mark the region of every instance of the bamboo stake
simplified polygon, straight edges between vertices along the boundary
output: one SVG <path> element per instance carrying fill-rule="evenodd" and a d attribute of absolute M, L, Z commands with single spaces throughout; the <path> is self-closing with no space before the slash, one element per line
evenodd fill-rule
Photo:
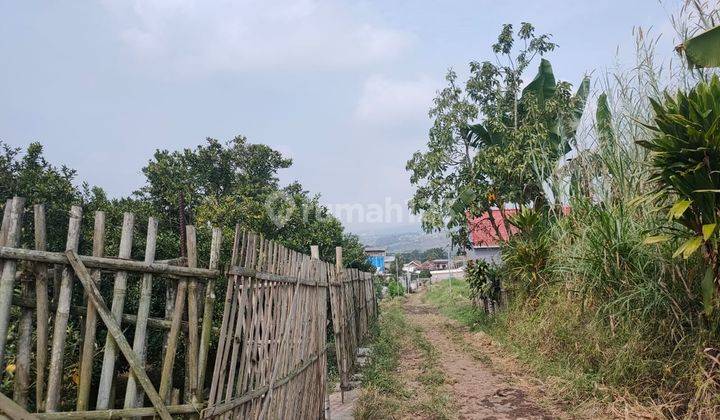
<path fill-rule="evenodd" d="M 159 390 L 159 394 L 164 401 L 168 396 L 172 383 L 172 371 L 176 355 L 178 337 L 182 320 L 186 298 L 187 282 L 184 278 L 178 282 L 175 296 L 175 300 L 170 331 L 168 335 L 166 350 L 164 355 L 161 376 L 161 380 Z"/>
<path fill-rule="evenodd" d="M 166 408 L 161 398 L 156 391 L 142 366 L 142 364 L 137 355 L 132 349 L 124 336 L 120 327 L 114 316 L 107 307 L 96 285 L 92 279 L 86 268 L 79 259 L 77 253 L 72 250 L 67 250 L 66 254 L 70 263 L 81 282 L 87 293 L 89 298 L 97 308 L 97 311 L 108 329 L 108 333 L 114 338 L 114 341 L 127 360 L 132 370 L 148 396 L 160 417 L 164 420 L 171 420 L 172 418 Z"/>
<path fill-rule="evenodd" d="M 10 217 L 13 206 L 13 199 L 7 199 L 4 208 L 2 223 L 0 230 L 0 245 L 4 246 L 7 236 L 7 229 L 8 231 Z"/>
<path fill-rule="evenodd" d="M 91 381 L 97 322 L 97 314 L 94 305 L 88 300 L 86 311 L 85 326 L 85 337 L 81 354 L 80 369 L 80 375 L 78 388 L 77 409 L 79 411 L 87 410 L 89 405 L 89 396 L 91 385 Z M 95 211 L 93 242 L 93 256 L 100 257 L 103 255 L 105 246 L 105 213 L 101 211 Z M 93 270 L 92 275 L 94 282 L 99 283 L 101 274 L 100 270 Z"/>
<path fill-rule="evenodd" d="M 17 262 L 12 260 L 6 260 L 2 267 L 2 276 L 0 279 L 0 368 L 4 365 L 5 346 L 8 334 L 9 320 L 10 310 L 15 278 Z M 24 198 L 13 197 L 11 205 L 10 215 L 6 225 L 6 232 L 3 239 L 5 244 L 12 247 L 18 247 L 20 238 L 23 210 L 24 212 Z"/>
<path fill-rule="evenodd" d="M 44 399 L 45 375 L 47 367 L 48 338 L 49 322 L 49 301 L 47 277 L 47 266 L 41 262 L 34 265 L 35 280 L 36 310 L 36 383 L 36 399 L 37 411 L 44 411 L 45 400 Z M 36 204 L 34 207 L 34 229 L 35 249 L 41 251 L 45 251 L 47 246 L 46 229 L 45 208 L 43 204 Z"/>
<path fill-rule="evenodd" d="M 17 404 L 24 408 L 27 408 L 29 388 L 30 384 L 30 368 L 31 338 L 32 320 L 33 314 L 30 309 L 22 308 L 18 329 L 18 338 L 15 364 L 16 366 L 13 398 Z M 24 276 L 21 279 L 21 297 L 29 299 L 31 298 L 30 280 Z"/>
<path fill-rule="evenodd" d="M 188 342 L 186 347 L 187 369 L 185 376 L 189 386 L 189 395 L 185 395 L 186 402 L 197 403 L 197 398 L 198 346 L 198 299 L 197 280 L 192 277 L 189 281 L 187 297 L 188 299 Z M 197 255 L 196 232 L 194 225 L 186 225 L 187 251 L 188 267 L 193 268 L 197 268 Z"/>
<path fill-rule="evenodd" d="M 46 401 L 46 411 L 51 412 L 56 411 L 59 398 L 60 397 L 65 343 L 70 307 L 73 283 L 73 273 L 69 267 L 65 267 L 62 272 L 62 276 L 57 301 L 57 308 L 54 323 L 53 337 Z M 82 208 L 78 206 L 73 206 L 70 211 L 70 216 L 66 246 L 67 250 L 77 251 L 79 242 L 82 213 Z"/>
<path fill-rule="evenodd" d="M 202 401 L 205 381 L 206 370 L 212 330 L 213 312 L 216 298 L 215 291 L 215 279 L 209 279 L 206 288 L 202 328 L 200 343 L 198 383 L 199 385 L 199 400 Z M 212 237 L 209 266 L 210 269 L 217 269 L 219 264 L 222 236 L 222 231 L 218 228 L 213 228 L 212 233 Z"/>
<path fill-rule="evenodd" d="M 115 377 L 114 372 L 115 364 L 117 356 L 117 349 L 115 341 L 112 335 L 107 335 L 104 349 L 103 360 L 98 388 L 98 392 L 96 408 L 101 410 L 109 408 L 113 405 L 110 398 L 112 385 Z M 123 271 L 118 271 L 115 277 L 111 310 L 114 319 L 119 325 L 122 317 L 127 285 L 127 272 Z M 133 232 L 135 217 L 132 213 L 126 212 L 124 215 L 118 254 L 118 259 L 129 259 L 131 255 Z"/>
<path fill-rule="evenodd" d="M 134 336 L 133 347 L 133 351 L 137 354 L 143 368 L 145 367 L 146 355 L 146 345 L 147 329 L 152 293 L 152 288 L 153 276 L 149 273 L 143 274 L 138 305 L 137 319 Z M 155 258 L 157 239 L 158 221 L 151 216 L 148 221 L 145 254 L 144 261 L 151 264 Z M 124 406 L 125 409 L 142 406 L 143 393 L 138 394 L 135 374 L 130 374 L 127 382 Z"/>

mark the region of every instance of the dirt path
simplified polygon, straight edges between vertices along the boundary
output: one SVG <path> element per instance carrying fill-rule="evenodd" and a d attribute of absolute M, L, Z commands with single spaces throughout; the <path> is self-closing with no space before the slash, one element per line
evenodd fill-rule
<path fill-rule="evenodd" d="M 438 313 L 436 308 L 422 302 L 422 293 L 410 295 L 404 306 L 408 322 L 420 328 L 427 339 L 438 350 L 440 367 L 446 377 L 446 383 L 451 389 L 453 410 L 459 419 L 549 419 L 563 417 L 550 407 L 543 407 L 540 403 L 542 392 L 541 387 L 527 379 L 514 374 L 505 361 L 499 361 L 491 345 L 484 343 L 457 323 Z M 495 365 L 502 362 L 502 366 Z"/>

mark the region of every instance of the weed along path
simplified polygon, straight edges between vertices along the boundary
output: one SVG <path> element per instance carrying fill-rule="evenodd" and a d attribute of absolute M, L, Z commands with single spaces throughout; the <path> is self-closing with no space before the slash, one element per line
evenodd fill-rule
<path fill-rule="evenodd" d="M 437 350 L 439 367 L 446 376 L 445 381 L 451 392 L 454 417 L 462 419 L 549 419 L 559 417 L 536 402 L 531 394 L 538 391 L 522 384 L 520 379 L 513 375 L 499 372 L 491 367 L 491 354 L 468 336 L 468 332 L 454 321 L 440 314 L 434 306 L 422 302 L 422 294 L 409 295 L 404 305 L 408 322 L 420 328 L 430 344 Z"/>

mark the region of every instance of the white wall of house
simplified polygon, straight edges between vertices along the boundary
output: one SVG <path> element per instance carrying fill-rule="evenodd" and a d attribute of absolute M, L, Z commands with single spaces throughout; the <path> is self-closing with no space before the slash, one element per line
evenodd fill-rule
<path fill-rule="evenodd" d="M 467 256 L 469 260 L 476 260 L 480 259 L 484 260 L 489 263 L 501 263 L 500 251 L 500 247 L 473 247 L 467 251 Z"/>
<path fill-rule="evenodd" d="M 431 283 L 452 278 L 457 279 L 463 279 L 465 276 L 465 267 L 460 267 L 462 268 L 439 270 L 434 270 L 430 271 L 431 277 Z"/>

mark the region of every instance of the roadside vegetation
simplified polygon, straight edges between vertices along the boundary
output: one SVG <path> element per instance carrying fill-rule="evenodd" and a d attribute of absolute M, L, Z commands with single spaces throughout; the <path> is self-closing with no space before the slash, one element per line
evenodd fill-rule
<path fill-rule="evenodd" d="M 470 78 L 463 86 L 450 71 L 447 90 L 440 92 L 431 113 L 435 120 L 426 152 L 417 152 L 408 163 L 412 182 L 418 185 L 412 209 L 425 211 L 424 227 L 429 230 L 445 227 L 454 230 L 457 242 L 466 243 L 468 222 L 498 207 L 504 218 L 489 221 L 497 236 L 511 225 L 519 232 L 502 245 L 499 265 L 475 264 L 468 268 L 468 283 L 453 280 L 434 286 L 427 296 L 441 311 L 467 325 L 486 332 L 557 385 L 558 393 L 574 403 L 584 399 L 601 400 L 630 409 L 641 404 L 666 417 L 718 418 L 720 414 L 720 270 L 718 222 L 720 215 L 720 80 L 711 66 L 717 66 L 719 5 L 709 2 L 685 2 L 671 22 L 678 35 L 677 50 L 686 55 L 661 59 L 658 53 L 659 38 L 650 31 L 635 28 L 636 64 L 597 75 L 585 91 L 586 79 L 572 91 L 567 83 L 555 81 L 548 57 L 557 47 L 549 35 L 537 35 L 529 24 L 504 26 L 492 51 L 496 59 L 470 63 Z M 540 62 L 534 78 L 525 71 L 535 55 Z M 507 207 L 517 208 L 517 214 L 507 214 Z"/>

